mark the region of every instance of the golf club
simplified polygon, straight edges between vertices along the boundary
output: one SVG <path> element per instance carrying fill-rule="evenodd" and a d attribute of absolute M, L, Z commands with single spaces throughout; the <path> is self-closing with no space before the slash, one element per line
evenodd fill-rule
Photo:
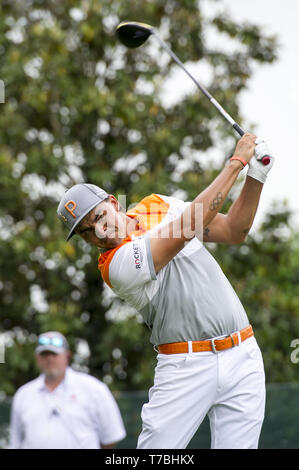
<path fill-rule="evenodd" d="M 121 22 L 116 29 L 117 36 L 122 43 L 129 48 L 136 48 L 144 44 L 150 35 L 154 35 L 163 48 L 191 79 L 199 89 L 217 109 L 223 117 L 227 120 L 240 136 L 244 136 L 245 132 L 224 109 L 217 101 L 194 77 L 185 67 L 184 65 L 176 55 L 159 36 L 155 28 L 147 24 L 138 22 Z M 268 165 L 270 162 L 270 157 L 264 156 L 261 161 L 264 165 Z"/>

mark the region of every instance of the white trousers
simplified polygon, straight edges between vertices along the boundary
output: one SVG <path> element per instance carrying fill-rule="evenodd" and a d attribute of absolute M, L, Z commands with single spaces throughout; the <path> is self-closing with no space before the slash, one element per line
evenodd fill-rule
<path fill-rule="evenodd" d="M 158 353 L 155 371 L 154 385 L 149 391 L 149 402 L 143 405 L 141 417 L 143 422 L 142 431 L 138 439 L 137 449 L 185 449 L 207 414 L 209 418 L 211 433 L 211 448 L 226 449 L 238 449 L 257 448 L 262 424 L 264 418 L 265 400 L 265 377 L 262 356 L 255 338 L 251 337 L 236 347 L 216 353 L 206 352 L 167 355 Z"/>

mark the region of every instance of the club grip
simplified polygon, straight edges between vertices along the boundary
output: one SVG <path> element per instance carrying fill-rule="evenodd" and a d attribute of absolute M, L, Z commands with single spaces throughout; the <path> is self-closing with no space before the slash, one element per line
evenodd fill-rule
<path fill-rule="evenodd" d="M 269 156 L 264 156 L 261 161 L 263 164 L 264 165 L 266 166 L 267 165 L 270 163 L 271 159 Z"/>
<path fill-rule="evenodd" d="M 233 127 L 241 137 L 245 134 L 245 132 L 236 122 L 235 124 L 234 122 Z"/>

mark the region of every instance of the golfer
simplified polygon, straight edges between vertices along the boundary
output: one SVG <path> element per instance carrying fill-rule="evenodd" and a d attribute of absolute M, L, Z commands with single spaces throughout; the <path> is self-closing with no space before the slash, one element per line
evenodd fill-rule
<path fill-rule="evenodd" d="M 155 194 L 146 197 L 131 210 L 125 213 L 114 196 L 91 184 L 78 184 L 69 189 L 64 195 L 58 207 L 58 215 L 69 228 L 68 239 L 75 234 L 101 250 L 98 266 L 104 280 L 114 293 L 140 312 L 151 331 L 151 341 L 158 354 L 153 387 L 149 390 L 149 401 L 142 408 L 142 428 L 137 447 L 141 449 L 167 448 L 178 449 L 186 447 L 207 414 L 210 420 L 212 448 L 257 448 L 264 415 L 265 397 L 265 380 L 262 356 L 246 313 L 233 288 L 215 260 L 204 246 L 204 242 L 235 244 L 243 242 L 253 223 L 264 182 L 274 162 L 266 143 L 252 134 L 246 133 L 238 142 L 233 156 L 211 184 L 191 202 L 187 203 L 171 197 Z M 219 212 L 230 190 L 244 167 L 248 168 L 245 184 L 226 215 Z M 270 164 L 265 166 L 260 162 L 264 155 L 270 155 Z"/>

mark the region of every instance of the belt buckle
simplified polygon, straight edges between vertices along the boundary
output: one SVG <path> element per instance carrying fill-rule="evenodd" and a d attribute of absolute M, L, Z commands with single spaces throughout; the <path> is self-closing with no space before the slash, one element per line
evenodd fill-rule
<path fill-rule="evenodd" d="M 215 340 L 222 339 L 227 337 L 231 335 L 223 335 L 221 336 L 215 337 L 211 339 L 210 338 L 212 349 L 212 350 L 215 354 L 220 352 L 221 351 L 216 349 Z"/>

